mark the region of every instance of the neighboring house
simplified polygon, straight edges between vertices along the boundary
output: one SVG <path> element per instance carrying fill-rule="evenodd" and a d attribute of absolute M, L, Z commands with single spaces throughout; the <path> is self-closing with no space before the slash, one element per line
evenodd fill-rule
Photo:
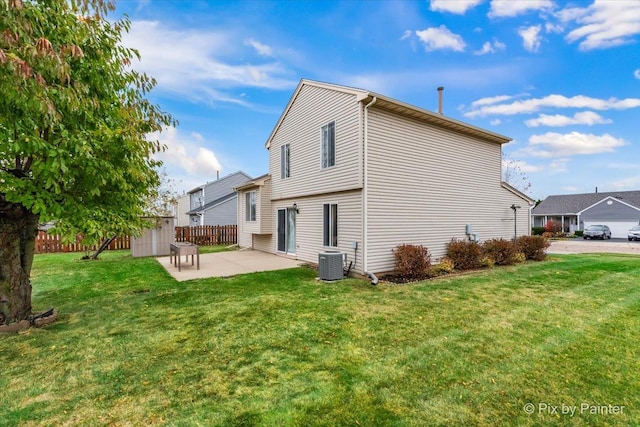
<path fill-rule="evenodd" d="M 189 194 L 185 194 L 177 198 L 174 208 L 174 214 L 176 221 L 175 225 L 179 227 L 185 227 L 190 226 L 190 216 L 187 214 L 190 210 L 190 201 L 191 197 Z"/>
<path fill-rule="evenodd" d="M 530 233 L 530 206 L 533 200 L 501 181 L 501 145 L 511 139 L 492 132 L 365 90 L 306 80 L 302 79 L 266 143 L 269 154 L 269 173 L 238 187 L 238 237 L 240 246 L 291 256 L 304 261 L 318 262 L 318 253 L 333 250 L 345 252 L 358 273 L 391 271 L 394 267 L 394 248 L 401 244 L 419 244 L 427 247 L 435 260 L 445 255 L 446 245 L 452 239 L 468 239 L 513 238 L 514 234 L 522 235 Z"/>
<path fill-rule="evenodd" d="M 563 231 L 572 233 L 578 230 L 583 230 L 591 224 L 601 224 L 608 225 L 612 232 L 612 238 L 626 238 L 628 229 L 640 223 L 640 191 L 620 191 L 616 192 L 593 193 L 549 196 L 532 210 L 533 226 L 544 226 L 550 221 L 557 221 L 561 226 Z"/>
<path fill-rule="evenodd" d="M 233 225 L 237 224 L 237 194 L 234 188 L 251 179 L 246 173 L 239 171 L 196 188 L 188 192 L 190 203 L 190 209 L 187 213 L 190 226 L 215 225 Z"/>

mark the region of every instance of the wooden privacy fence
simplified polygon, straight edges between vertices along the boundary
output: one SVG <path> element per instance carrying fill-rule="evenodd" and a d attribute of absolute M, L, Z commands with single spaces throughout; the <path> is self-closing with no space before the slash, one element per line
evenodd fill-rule
<path fill-rule="evenodd" d="M 224 226 L 207 226 L 185 227 L 175 227 L 175 242 L 190 242 L 199 245 L 212 245 L 225 244 L 229 245 L 237 243 L 237 225 L 228 225 Z M 35 246 L 35 253 L 77 252 L 94 251 L 98 249 L 99 245 L 88 246 L 81 243 L 81 236 L 77 236 L 74 242 L 67 243 L 63 243 L 61 236 L 50 234 L 41 229 L 36 237 Z M 129 236 L 122 236 L 117 238 L 109 245 L 108 250 L 130 249 L 131 240 Z"/>
<path fill-rule="evenodd" d="M 237 225 L 227 225 L 223 226 L 206 226 L 184 227 L 176 227 L 175 231 L 175 242 L 190 242 L 199 245 L 210 245 L 227 244 L 229 245 L 237 243 Z"/>
<path fill-rule="evenodd" d="M 97 250 L 100 244 L 89 246 L 81 244 L 82 237 L 77 235 L 75 241 L 68 243 L 63 243 L 61 236 L 50 234 L 43 230 L 40 230 L 35 241 L 35 253 L 77 252 L 89 251 L 93 251 Z M 130 236 L 122 236 L 117 238 L 109 245 L 108 250 L 126 249 L 130 249 Z"/>

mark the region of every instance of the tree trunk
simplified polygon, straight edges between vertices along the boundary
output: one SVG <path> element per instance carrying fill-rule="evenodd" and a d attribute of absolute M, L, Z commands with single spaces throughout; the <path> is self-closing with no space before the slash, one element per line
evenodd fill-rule
<path fill-rule="evenodd" d="M 16 322 L 26 319 L 32 314 L 30 274 L 35 250 L 35 239 L 37 234 L 39 217 L 18 204 L 3 202 L 0 206 L 0 324 Z"/>
<path fill-rule="evenodd" d="M 109 246 L 117 237 L 117 235 L 110 238 L 106 238 L 102 243 L 99 248 L 95 251 L 93 255 L 87 255 L 81 258 L 84 260 L 88 260 L 89 259 L 93 260 L 97 260 L 99 255 L 105 250 L 109 247 Z"/>

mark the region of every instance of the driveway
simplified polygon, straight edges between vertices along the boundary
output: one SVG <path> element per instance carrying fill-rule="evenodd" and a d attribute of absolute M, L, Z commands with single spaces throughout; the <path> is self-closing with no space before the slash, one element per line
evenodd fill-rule
<path fill-rule="evenodd" d="M 552 241 L 550 246 L 547 251 L 549 253 L 563 254 L 586 253 L 620 253 L 640 255 L 640 242 L 632 241 L 630 242 L 625 239 L 614 239 L 602 241 L 598 240 L 586 240 L 578 238 L 576 239 Z"/>
<path fill-rule="evenodd" d="M 225 277 L 248 273 L 294 268 L 304 264 L 304 262 L 272 254 L 254 250 L 241 250 L 239 251 L 233 251 L 203 254 L 200 254 L 200 268 L 198 271 L 196 261 L 192 267 L 191 262 L 191 256 L 188 256 L 188 262 L 182 256 L 181 265 L 181 271 L 178 273 L 178 268 L 169 262 L 170 257 L 161 257 L 157 258 L 158 262 L 178 281 L 183 281 L 202 278 L 217 277 Z"/>

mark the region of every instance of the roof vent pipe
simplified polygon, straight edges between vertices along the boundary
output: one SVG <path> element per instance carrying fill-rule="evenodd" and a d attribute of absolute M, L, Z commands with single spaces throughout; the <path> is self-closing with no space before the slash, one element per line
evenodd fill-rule
<path fill-rule="evenodd" d="M 442 101 L 442 99 L 444 87 L 441 86 L 437 88 L 438 92 L 438 112 L 439 114 L 443 114 Z"/>
<path fill-rule="evenodd" d="M 595 193 L 598 193 L 598 188 L 596 185 L 595 189 Z"/>

